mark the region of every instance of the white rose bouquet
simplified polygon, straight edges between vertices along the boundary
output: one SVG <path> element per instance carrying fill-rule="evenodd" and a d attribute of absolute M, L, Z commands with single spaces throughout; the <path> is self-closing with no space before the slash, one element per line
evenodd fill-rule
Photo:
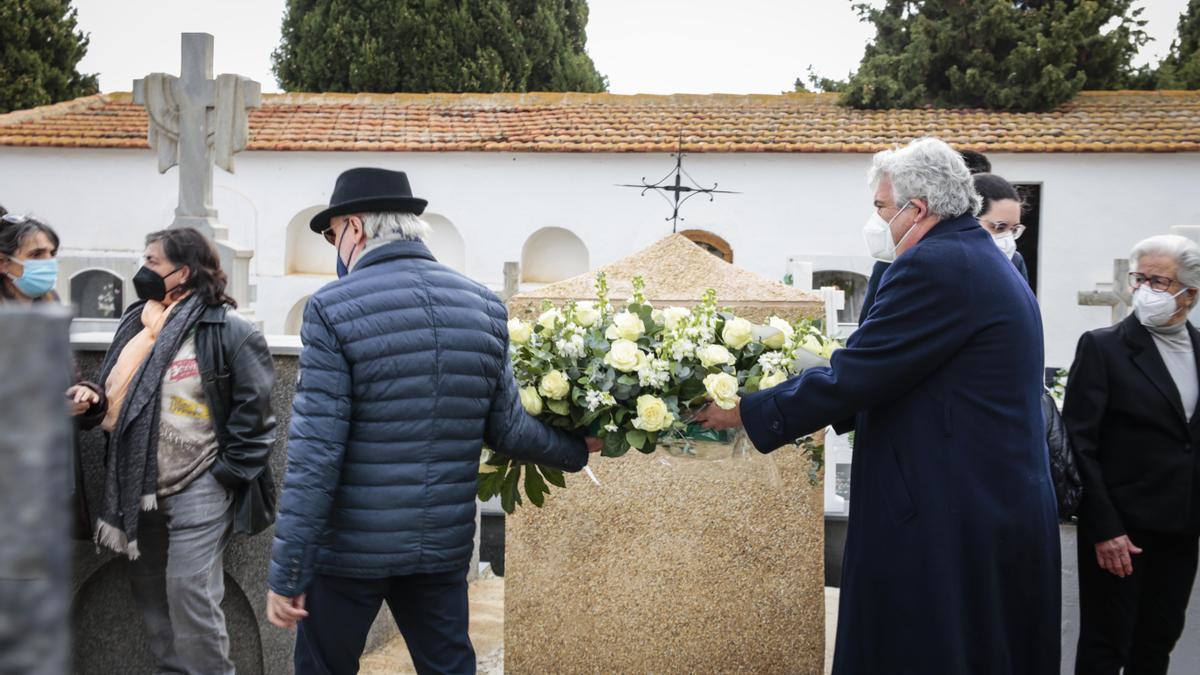
<path fill-rule="evenodd" d="M 604 457 L 620 457 L 632 449 L 651 454 L 660 443 L 691 438 L 714 440 L 717 434 L 688 424 L 694 412 L 709 402 L 727 409 L 735 406 L 740 396 L 783 383 L 805 367 L 826 363 L 838 345 L 809 320 L 790 321 L 774 316 L 762 327 L 718 308 L 715 291 L 707 290 L 698 306 L 655 309 L 646 299 L 643 279 L 634 278 L 634 294 L 622 311 L 613 310 L 603 274 L 597 277 L 595 301 L 567 302 L 561 309 L 546 303 L 533 323 L 515 318 L 508 322 L 512 366 L 520 387 L 520 401 L 527 412 L 552 425 L 602 438 Z M 488 450 L 481 465 L 478 490 L 481 500 L 500 495 L 503 509 L 510 514 L 522 500 L 520 487 L 530 502 L 541 507 L 550 486 L 566 487 L 561 471 L 515 460 Z"/>

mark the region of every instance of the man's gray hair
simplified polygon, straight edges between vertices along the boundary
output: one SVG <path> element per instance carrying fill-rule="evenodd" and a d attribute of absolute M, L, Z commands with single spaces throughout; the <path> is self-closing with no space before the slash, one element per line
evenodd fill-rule
<path fill-rule="evenodd" d="M 1182 285 L 1193 288 L 1200 288 L 1200 246 L 1190 239 L 1182 236 L 1169 234 L 1153 236 L 1138 242 L 1134 247 L 1130 256 L 1131 269 L 1137 271 L 1141 260 L 1148 255 L 1160 255 L 1169 257 L 1178 263 L 1177 278 Z"/>
<path fill-rule="evenodd" d="M 360 214 L 368 240 L 397 241 L 423 241 L 429 237 L 432 228 L 416 214 L 401 212 L 379 212 Z"/>
<path fill-rule="evenodd" d="M 962 156 L 943 141 L 932 137 L 924 137 L 913 141 L 905 146 L 879 152 L 874 157 L 868 178 L 872 189 L 877 188 L 884 175 L 891 180 L 895 206 L 899 208 L 914 199 L 925 199 L 931 213 L 943 219 L 956 217 L 964 213 L 978 214 L 981 202 L 970 173 Z"/>

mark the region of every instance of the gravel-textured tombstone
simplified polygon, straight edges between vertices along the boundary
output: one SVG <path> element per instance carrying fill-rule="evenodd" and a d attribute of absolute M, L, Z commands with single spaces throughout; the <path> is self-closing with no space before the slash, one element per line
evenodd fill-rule
<path fill-rule="evenodd" d="M 591 463 L 599 485 L 584 474 L 569 475 L 566 490 L 554 490 L 541 510 L 526 504 L 506 522 L 505 666 L 508 673 L 685 672 L 821 673 L 824 657 L 823 489 L 807 455 L 787 447 L 765 457 L 751 449 L 744 458 L 713 461 L 631 453 L 620 459 L 597 459 Z M 716 289 L 720 305 L 732 306 L 738 314 L 760 323 L 774 313 L 789 318 L 822 316 L 823 306 L 817 295 L 770 281 L 720 260 L 677 234 L 604 268 L 614 301 L 629 298 L 633 275 L 644 276 L 648 298 L 657 307 L 698 303 L 706 287 Z M 513 315 L 530 316 L 543 300 L 591 299 L 595 272 L 514 297 L 508 304 Z"/>

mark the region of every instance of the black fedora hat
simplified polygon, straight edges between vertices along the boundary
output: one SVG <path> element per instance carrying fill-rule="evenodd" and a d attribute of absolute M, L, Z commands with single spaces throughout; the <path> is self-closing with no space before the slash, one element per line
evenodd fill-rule
<path fill-rule="evenodd" d="M 407 176 L 404 172 L 375 168 L 364 167 L 347 170 L 338 177 L 330 201 L 329 207 L 314 216 L 310 222 L 310 229 L 320 234 L 330 227 L 329 222 L 332 217 L 354 213 L 375 212 L 401 212 L 421 215 L 427 204 L 427 200 L 413 197 Z"/>

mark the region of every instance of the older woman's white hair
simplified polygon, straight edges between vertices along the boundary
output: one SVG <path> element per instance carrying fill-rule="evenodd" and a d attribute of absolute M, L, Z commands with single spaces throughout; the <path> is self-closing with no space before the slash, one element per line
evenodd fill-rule
<path fill-rule="evenodd" d="M 382 212 L 380 213 L 364 213 L 361 217 L 368 240 L 375 241 L 423 241 L 429 237 L 432 228 L 416 214 L 400 212 Z"/>
<path fill-rule="evenodd" d="M 895 206 L 900 207 L 914 199 L 925 199 L 931 213 L 943 219 L 953 218 L 969 212 L 974 215 L 979 211 L 981 200 L 975 189 L 972 177 L 961 155 L 944 142 L 936 138 L 924 137 L 913 141 L 906 146 L 879 152 L 874 156 L 868 179 L 873 190 L 877 187 L 884 176 L 890 178 Z"/>
<path fill-rule="evenodd" d="M 1173 259 L 1178 265 L 1177 278 L 1182 285 L 1192 288 L 1200 288 L 1200 247 L 1192 240 L 1182 236 L 1166 234 L 1149 237 L 1137 243 L 1130 254 L 1130 264 L 1132 269 L 1137 271 L 1141 260 L 1147 256 L 1160 255 Z"/>

